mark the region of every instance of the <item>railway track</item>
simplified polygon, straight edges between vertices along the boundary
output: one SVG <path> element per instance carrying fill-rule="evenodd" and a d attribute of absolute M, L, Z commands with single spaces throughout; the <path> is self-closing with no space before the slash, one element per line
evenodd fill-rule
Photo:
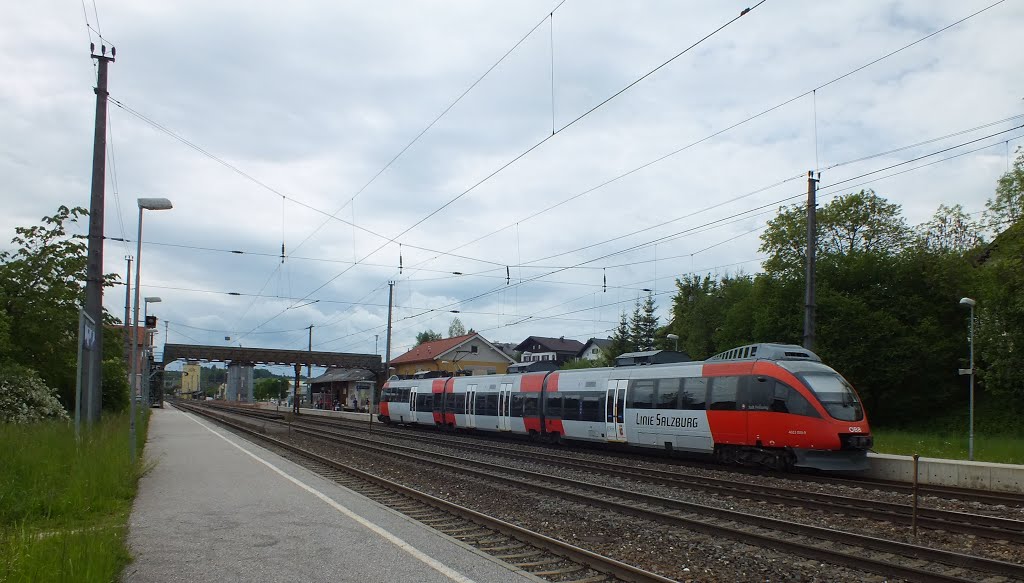
<path fill-rule="evenodd" d="M 711 507 L 525 470 L 391 444 L 384 447 L 371 440 L 349 434 L 292 425 L 291 431 L 344 446 L 358 446 L 361 451 L 373 451 L 392 460 L 397 458 L 461 473 L 474 478 L 504 484 L 513 478 L 517 487 L 531 490 L 552 497 L 598 507 L 653 522 L 705 533 L 848 567 L 916 581 L 976 581 L 995 576 L 1024 581 L 1024 566 L 915 545 Z"/>
<path fill-rule="evenodd" d="M 589 460 L 582 462 L 565 455 L 531 451 L 527 453 L 507 447 L 467 443 L 457 440 L 425 440 L 461 450 L 484 453 L 532 462 L 541 462 L 565 468 L 613 476 L 630 480 L 641 478 L 645 481 L 688 490 L 697 489 L 722 495 L 777 504 L 782 504 L 881 520 L 911 526 L 913 519 L 911 506 L 835 495 L 793 490 L 786 488 L 737 482 L 725 479 L 685 475 L 669 471 L 634 467 L 624 468 L 619 464 Z M 1024 522 L 983 515 L 923 508 L 917 510 L 917 523 L 919 527 L 954 532 L 1024 544 Z M 340 431 L 360 431 L 342 427 Z"/>
<path fill-rule="evenodd" d="M 529 530 L 363 471 L 269 436 L 193 405 L 175 403 L 177 407 L 204 416 L 250 437 L 303 466 L 373 500 L 535 576 L 560 583 L 594 583 L 622 581 L 640 583 L 669 583 L 673 580 Z"/>
<path fill-rule="evenodd" d="M 601 454 L 612 457 L 620 457 L 633 460 L 639 458 L 652 458 L 671 466 L 691 467 L 751 475 L 766 476 L 833 486 L 838 485 L 856 488 L 866 488 L 908 495 L 912 494 L 913 484 L 906 482 L 830 475 L 826 476 L 806 473 L 787 473 L 739 467 L 725 467 L 721 465 L 666 456 L 660 452 L 632 452 L 626 453 L 612 449 L 600 449 Z M 951 500 L 1018 507 L 1024 507 L 1024 494 L 986 491 L 968 488 L 924 484 L 920 484 L 918 488 L 919 495 Z M 330 426 L 337 425 L 358 425 L 363 427 L 367 424 L 343 419 L 324 419 L 307 416 L 302 421 Z M 419 433 L 434 433 L 433 427 L 425 430 L 412 426 L 401 429 L 383 427 L 375 424 L 374 431 L 391 431 L 405 435 Z M 583 443 L 571 447 L 585 450 L 598 451 L 595 447 Z M 485 435 L 476 435 L 481 440 L 506 442 L 509 440 L 491 440 Z M 258 413 L 269 413 L 263 410 Z"/>
<path fill-rule="evenodd" d="M 672 487 L 709 492 L 771 503 L 786 504 L 892 522 L 910 526 L 913 521 L 911 505 L 848 497 L 760 484 L 756 485 L 723 478 L 714 478 L 636 466 L 624 467 L 620 464 L 589 459 L 584 462 L 565 454 L 551 453 L 549 448 L 532 448 L 529 453 L 505 443 L 484 443 L 488 440 L 467 440 L 412 430 L 375 427 L 374 431 L 405 439 L 441 444 L 450 447 L 530 461 L 542 461 L 563 467 L 628 478 L 643 476 L 648 481 Z M 963 512 L 924 508 L 917 508 L 917 524 L 922 527 L 1024 544 L 1024 525 L 1021 521 Z M 910 495 L 912 486 L 895 482 L 836 479 L 807 475 L 804 481 L 861 488 L 874 488 Z M 1019 498 L 1010 494 L 985 496 L 975 492 L 972 496 L 964 495 L 964 488 L 920 487 L 920 495 L 979 500 L 984 499 L 993 504 L 1011 503 Z M 349 421 L 330 420 L 309 417 L 294 422 L 348 430 L 365 431 L 366 424 Z M 222 408 L 269 419 L 284 418 L 270 412 L 221 406 Z M 786 480 L 792 480 L 792 475 L 785 475 Z"/>

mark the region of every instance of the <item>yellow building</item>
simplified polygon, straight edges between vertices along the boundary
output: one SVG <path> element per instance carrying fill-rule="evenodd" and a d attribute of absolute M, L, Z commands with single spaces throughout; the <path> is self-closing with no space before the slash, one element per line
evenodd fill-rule
<path fill-rule="evenodd" d="M 509 365 L 515 362 L 512 358 L 477 333 L 465 335 L 421 344 L 391 361 L 392 373 L 404 376 L 426 371 L 447 371 L 453 373 L 469 371 L 472 375 L 497 374 L 506 374 Z"/>

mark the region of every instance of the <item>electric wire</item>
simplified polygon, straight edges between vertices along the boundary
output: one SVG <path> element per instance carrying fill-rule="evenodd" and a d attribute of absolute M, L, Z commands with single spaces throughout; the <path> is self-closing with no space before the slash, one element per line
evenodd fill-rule
<path fill-rule="evenodd" d="M 643 164 L 611 178 L 597 185 L 532 214 L 461 245 L 451 248 L 452 252 L 480 241 L 503 231 L 515 224 L 531 219 L 611 184 L 642 170 L 659 163 L 687 150 L 764 116 L 809 95 L 815 95 L 817 91 L 840 81 L 960 24 L 1005 2 L 1005 0 L 1000 0 L 954 22 L 872 60 L 809 90 L 794 96 L 764 110 Z"/>
<path fill-rule="evenodd" d="M 867 182 L 871 183 L 888 178 L 930 166 L 995 146 L 1001 145 L 1004 141 L 1000 141 L 967 151 L 959 153 L 912 168 L 902 170 Z M 467 298 L 403 318 L 402 321 L 433 313 L 443 313 L 458 305 L 466 304 L 504 289 L 503 286 Z M 754 211 L 766 209 L 805 196 L 805 193 L 800 193 L 767 204 L 706 223 L 702 226 L 714 224 L 724 220 L 746 215 Z M 589 263 L 631 251 L 664 240 L 665 237 L 581 262 L 577 265 Z M 859 175 L 857 178 L 862 178 L 944 152 L 948 152 L 950 147 L 937 152 L 902 163 L 885 167 L 879 170 Z M 851 180 L 843 180 L 820 188 L 825 189 L 835 188 L 833 192 L 821 194 L 824 196 L 835 196 L 838 192 L 850 190 L 851 186 L 837 188 Z M 558 269 L 531 277 L 510 285 L 522 285 L 563 271 L 568 268 Z M 1006 132 L 998 132 L 986 137 L 992 137 Z M 972 140 L 964 144 L 974 143 L 978 140 Z"/>
<path fill-rule="evenodd" d="M 715 35 L 767 1 L 761 0 L 752 7 L 745 9 L 737 16 L 731 19 L 664 62 L 649 71 L 563 126 L 554 133 L 542 139 L 489 174 L 420 219 L 397 235 L 388 242 L 382 244 L 361 259 L 365 260 L 398 239 L 494 177 L 554 137 L 577 123 L 642 81 Z M 352 269 L 349 267 L 332 277 L 309 293 L 310 295 L 322 289 Z M 282 311 L 254 327 L 254 331 L 272 321 L 285 312 Z"/>
<path fill-rule="evenodd" d="M 381 169 L 326 220 L 322 223 L 293 248 L 293 252 L 299 248 L 323 228 L 333 218 L 352 202 L 424 135 L 431 129 L 468 94 L 538 29 L 549 16 L 545 16 L 522 37 L 468 87 L 392 158 Z M 549 12 L 552 14 L 559 9 L 566 0 L 563 0 Z"/>

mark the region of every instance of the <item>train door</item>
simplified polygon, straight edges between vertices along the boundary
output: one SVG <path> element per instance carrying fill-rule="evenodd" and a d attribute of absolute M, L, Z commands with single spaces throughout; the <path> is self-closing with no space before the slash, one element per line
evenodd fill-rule
<path fill-rule="evenodd" d="M 409 398 L 409 402 L 410 420 L 416 423 L 417 419 L 417 412 L 416 403 L 417 399 L 418 387 L 414 386 L 410 389 Z"/>
<path fill-rule="evenodd" d="M 466 426 L 468 428 L 476 428 L 476 394 L 477 384 L 469 384 L 467 388 L 465 396 L 465 404 Z"/>
<path fill-rule="evenodd" d="M 511 431 L 511 403 L 512 383 L 502 383 L 499 392 L 498 427 L 499 431 Z"/>
<path fill-rule="evenodd" d="M 606 393 L 606 437 L 609 442 L 626 442 L 624 422 L 626 395 L 628 380 L 609 380 Z"/>

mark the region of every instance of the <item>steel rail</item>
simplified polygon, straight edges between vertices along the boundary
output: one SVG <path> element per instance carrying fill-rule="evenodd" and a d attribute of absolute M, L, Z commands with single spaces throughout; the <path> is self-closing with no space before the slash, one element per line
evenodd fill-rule
<path fill-rule="evenodd" d="M 626 470 L 619 464 L 590 460 L 580 462 L 561 455 L 541 452 L 523 453 L 519 450 L 498 446 L 470 443 L 460 440 L 415 436 L 417 440 L 455 448 L 499 455 L 534 462 L 541 461 L 590 472 L 600 471 L 605 474 L 630 479 L 642 476 L 654 482 L 673 487 L 717 493 L 780 504 L 793 505 L 833 512 L 860 516 L 908 525 L 912 525 L 912 507 L 908 504 L 901 504 L 804 491 L 797 492 L 774 486 L 757 485 L 723 479 L 688 475 L 658 469 L 630 467 Z M 961 533 L 1024 544 L 1024 521 L 948 510 L 919 508 L 917 522 L 922 527 Z M 337 430 L 359 432 L 358 428 L 318 422 L 327 425 L 334 425 Z M 401 438 L 408 439 L 407 431 Z"/>
<path fill-rule="evenodd" d="M 794 541 L 714 524 L 680 515 L 646 509 L 593 497 L 593 492 L 697 515 L 711 516 L 728 521 L 865 548 L 884 553 L 891 553 L 959 568 L 965 568 L 1024 580 L 1024 566 L 985 558 L 786 521 L 649 495 L 576 480 L 431 452 L 429 458 L 396 450 L 429 453 L 411 447 L 391 444 L 386 448 L 371 440 L 346 436 L 344 440 L 326 431 L 292 427 L 292 431 L 350 446 L 356 440 L 363 449 L 370 449 L 391 457 L 400 457 L 442 468 L 459 467 L 463 471 L 507 484 L 508 478 L 499 473 L 511 474 L 538 481 L 551 482 L 590 491 L 585 494 L 572 493 L 526 480 L 517 481 L 516 486 L 575 501 L 715 535 L 721 535 L 748 543 L 772 548 L 857 569 L 919 581 L 940 581 L 961 582 L 970 580 L 875 559 L 862 555 L 824 549 Z M 460 465 L 484 468 L 491 471 L 471 470 Z"/>

